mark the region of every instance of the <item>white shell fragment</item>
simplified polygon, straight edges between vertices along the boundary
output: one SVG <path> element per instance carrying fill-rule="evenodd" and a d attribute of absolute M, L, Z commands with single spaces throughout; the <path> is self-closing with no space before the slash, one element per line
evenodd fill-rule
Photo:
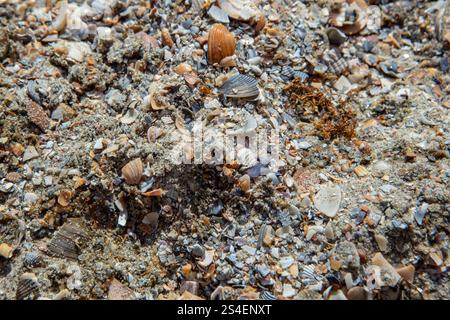
<path fill-rule="evenodd" d="M 255 19 L 262 14 L 253 1 L 249 0 L 218 0 L 217 2 L 220 8 L 228 14 L 231 18 L 242 21 L 248 21 L 251 19 Z"/>
<path fill-rule="evenodd" d="M 199 266 L 204 267 L 202 268 L 207 268 L 213 261 L 214 256 L 215 252 L 214 250 L 206 250 L 205 253 L 204 259 L 198 262 L 197 262 Z"/>
<path fill-rule="evenodd" d="M 139 115 L 138 111 L 134 109 L 129 109 L 126 114 L 120 120 L 122 124 L 131 124 L 134 122 L 135 122 Z"/>
<path fill-rule="evenodd" d="M 35 159 L 35 158 L 39 157 L 39 153 L 38 152 L 34 146 L 28 146 L 25 150 L 24 154 L 23 155 L 23 161 L 25 162 L 29 160 Z"/>
<path fill-rule="evenodd" d="M 230 22 L 229 18 L 226 12 L 214 5 L 209 9 L 208 14 L 208 16 L 216 22 L 227 24 Z"/>
<path fill-rule="evenodd" d="M 67 18 L 68 4 L 66 0 L 64 0 L 63 2 L 62 0 L 60 7 L 59 12 L 52 24 L 51 29 L 59 32 L 63 31 L 66 26 Z"/>
<path fill-rule="evenodd" d="M 342 197 L 341 190 L 339 186 L 326 186 L 321 188 L 314 198 L 314 203 L 317 210 L 329 217 L 334 217 L 338 212 Z"/>

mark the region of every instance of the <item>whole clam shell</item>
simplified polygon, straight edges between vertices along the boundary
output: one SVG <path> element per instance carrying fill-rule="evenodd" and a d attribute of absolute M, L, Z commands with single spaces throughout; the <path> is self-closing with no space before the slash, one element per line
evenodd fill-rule
<path fill-rule="evenodd" d="M 122 169 L 122 175 L 124 178 L 127 184 L 133 185 L 135 184 L 139 184 L 143 174 L 143 164 L 140 158 L 137 158 L 127 163 Z"/>
<path fill-rule="evenodd" d="M 234 35 L 223 25 L 218 23 L 213 25 L 209 33 L 208 42 L 208 59 L 211 64 L 215 63 L 219 63 L 223 58 L 231 56 L 234 54 L 236 46 L 236 41 Z"/>
<path fill-rule="evenodd" d="M 249 99 L 258 97 L 260 92 L 257 84 L 257 80 L 249 75 L 238 74 L 233 76 L 225 82 L 220 89 L 220 91 L 224 96 L 234 98 L 245 98 Z"/>

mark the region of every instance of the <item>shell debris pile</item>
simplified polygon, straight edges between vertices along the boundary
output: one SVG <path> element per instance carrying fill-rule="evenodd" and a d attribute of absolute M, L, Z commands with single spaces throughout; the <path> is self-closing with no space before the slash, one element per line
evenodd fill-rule
<path fill-rule="evenodd" d="M 9 299 L 203 299 L 323 300 L 449 299 L 449 206 L 450 1 L 393 1 L 361 0 L 318 1 L 220 0 L 161 1 L 53 0 L 0 0 L 0 300 Z"/>

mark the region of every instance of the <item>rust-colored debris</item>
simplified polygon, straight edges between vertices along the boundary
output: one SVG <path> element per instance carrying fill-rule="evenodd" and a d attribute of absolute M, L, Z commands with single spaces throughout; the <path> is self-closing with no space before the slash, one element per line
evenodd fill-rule
<path fill-rule="evenodd" d="M 313 87 L 303 84 L 299 79 L 295 79 L 290 85 L 286 86 L 285 91 L 288 95 L 288 106 L 294 106 L 296 113 L 302 113 L 302 118 L 308 122 L 313 122 L 320 135 L 326 139 L 333 139 L 340 136 L 343 136 L 349 139 L 355 136 L 356 121 L 354 112 L 349 109 L 343 102 L 337 107 L 319 90 Z"/>

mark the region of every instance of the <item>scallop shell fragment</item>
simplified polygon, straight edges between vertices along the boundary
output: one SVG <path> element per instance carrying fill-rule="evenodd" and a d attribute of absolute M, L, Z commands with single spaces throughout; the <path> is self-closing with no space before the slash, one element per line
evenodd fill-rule
<path fill-rule="evenodd" d="M 20 278 L 18 284 L 16 292 L 16 299 L 18 300 L 22 300 L 28 297 L 39 290 L 39 286 L 37 278 L 35 274 L 31 273 L 24 273 Z"/>
<path fill-rule="evenodd" d="M 76 260 L 81 250 L 81 247 L 87 239 L 88 235 L 85 230 L 80 219 L 78 218 L 74 218 L 68 220 L 55 234 L 51 240 L 47 247 L 49 255 L 52 255 L 66 258 Z"/>
<path fill-rule="evenodd" d="M 253 98 L 255 99 L 259 96 L 260 92 L 257 84 L 257 80 L 249 75 L 238 74 L 233 76 L 225 82 L 220 89 L 220 91 L 225 97 L 238 98 L 244 98 L 249 99 Z"/>
<path fill-rule="evenodd" d="M 139 183 L 142 177 L 143 173 L 143 164 L 140 158 L 137 158 L 127 163 L 122 169 L 122 175 L 124 178 L 127 184 L 134 185 Z"/>
<path fill-rule="evenodd" d="M 216 23 L 212 27 L 209 33 L 208 40 L 208 60 L 211 64 L 216 63 L 220 63 L 222 59 L 233 55 L 235 51 L 236 45 L 236 41 L 233 34 L 222 24 Z"/>

